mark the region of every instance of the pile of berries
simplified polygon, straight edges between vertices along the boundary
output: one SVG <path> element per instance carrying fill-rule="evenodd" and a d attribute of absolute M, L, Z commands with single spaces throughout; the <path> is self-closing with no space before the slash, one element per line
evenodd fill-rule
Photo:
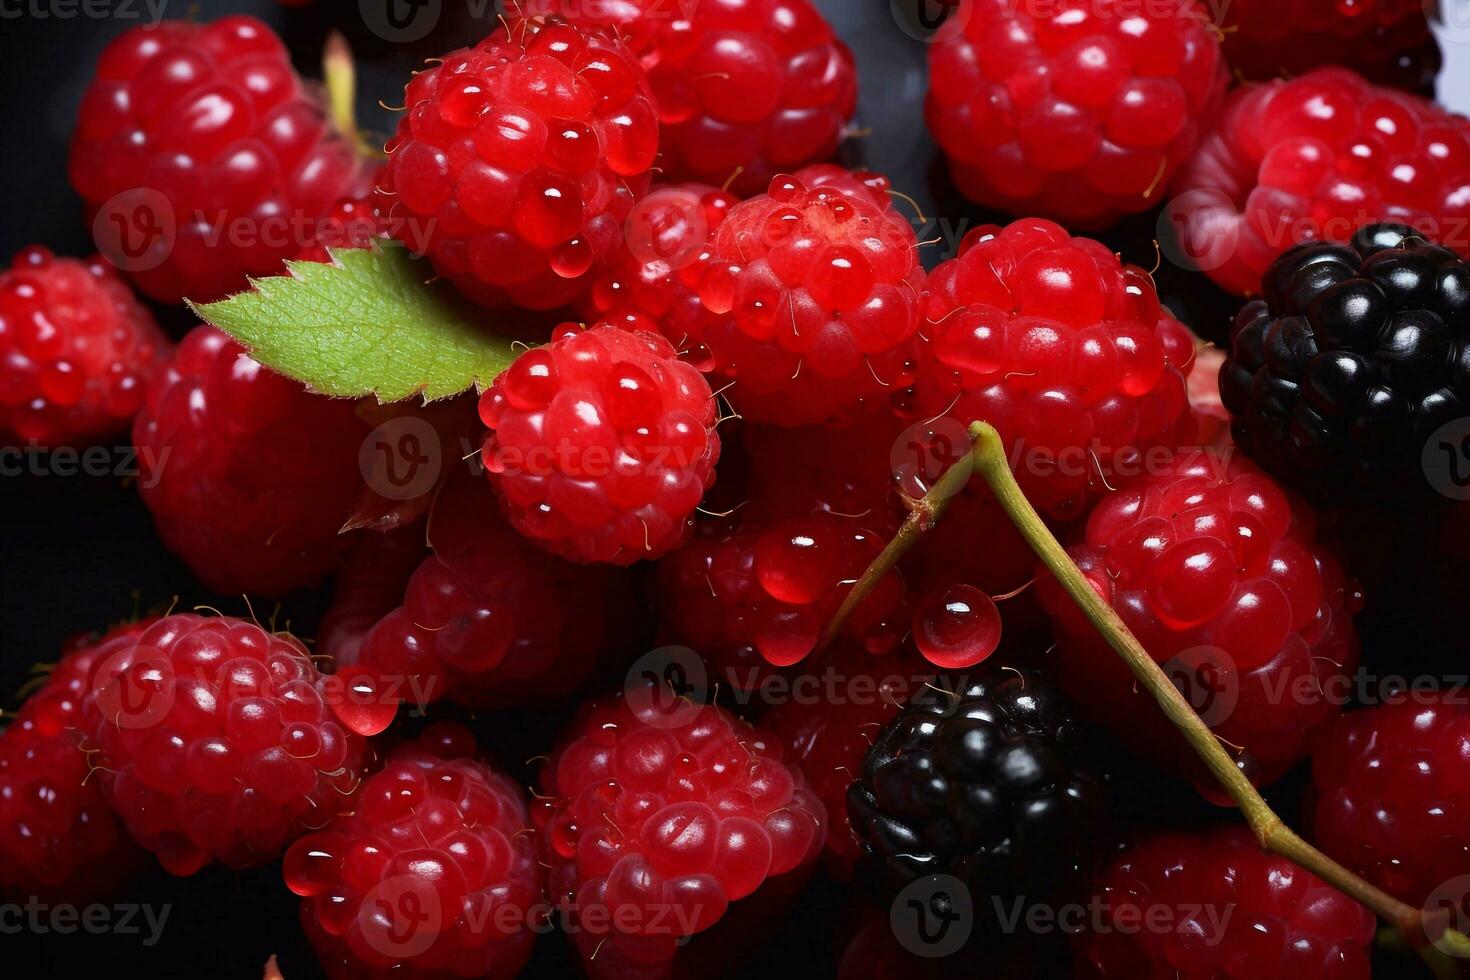
<path fill-rule="evenodd" d="M 67 640 L 0 715 L 0 901 L 79 904 L 191 889 L 222 922 L 247 875 L 271 928 L 238 936 L 253 974 L 298 914 L 265 977 L 400 980 L 581 975 L 601 980 L 768 974 L 799 949 L 811 976 L 1365 980 L 1395 945 L 1460 950 L 1470 941 L 1470 714 L 1446 671 L 1408 689 L 1356 683 L 1414 662 L 1396 639 L 1445 617 L 1425 608 L 1470 582 L 1454 551 L 1470 481 L 1470 122 L 1420 94 L 1440 64 L 1422 9 L 1403 0 L 1243 0 L 1212 14 L 1189 0 L 944 1 L 895 24 L 928 40 L 926 89 L 872 74 L 933 137 L 937 179 L 980 207 L 933 219 L 887 175 L 848 166 L 863 154 L 857 60 L 813 0 L 522 0 L 451 47 L 436 16 L 382 142 L 351 120 L 353 68 L 334 38 L 322 87 L 297 75 L 291 46 L 252 17 L 173 20 L 113 37 L 80 92 L 66 170 L 97 244 L 86 260 L 27 246 L 0 275 L 0 463 L 101 450 L 131 429 L 132 480 L 100 481 L 63 506 L 130 515 L 179 562 L 129 623 Z M 90 524 L 68 567 L 151 554 Z M 49 485 L 26 479 L 9 512 L 37 521 Z M 53 623 L 73 623 L 71 595 L 25 595 Z M 390 44 L 423 23 L 371 22 Z M 1160 228 L 1155 268 L 1132 232 Z M 154 973 L 195 940 L 166 937 Z M 38 656 L 0 657 L 7 681 Z"/>

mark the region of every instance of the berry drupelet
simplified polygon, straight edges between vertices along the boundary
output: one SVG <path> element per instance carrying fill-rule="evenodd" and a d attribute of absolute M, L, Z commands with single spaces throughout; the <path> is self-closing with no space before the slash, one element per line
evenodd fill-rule
<path fill-rule="evenodd" d="M 671 711 L 660 710 L 660 691 L 635 684 L 624 694 L 585 704 L 544 767 L 533 815 L 550 873 L 548 892 L 569 918 L 569 931 L 592 978 L 658 978 L 699 973 L 703 942 L 729 944 L 732 932 L 771 928 L 814 866 L 826 836 L 827 814 L 798 769 L 783 762 L 781 745 L 716 706 L 685 702 Z"/>
<path fill-rule="evenodd" d="M 85 94 L 71 146 L 70 173 L 73 188 L 99 216 L 98 234 L 121 234 L 116 256 L 103 244 L 108 257 L 129 271 L 140 289 L 160 302 L 209 301 L 245 288 L 247 276 L 272 275 L 303 246 L 302 232 L 361 182 L 364 169 L 349 142 L 336 134 L 293 70 L 286 48 L 265 24 L 250 17 L 232 16 L 205 24 L 176 19 L 122 33 L 102 54 L 94 81 Z"/>
<path fill-rule="evenodd" d="M 934 874 L 952 875 L 965 883 L 973 896 L 993 896 L 1001 903 L 1057 901 L 1081 886 L 1103 815 L 1102 782 L 1089 771 L 1082 752 L 1082 735 L 1059 694 L 1036 671 L 992 668 L 959 686 L 922 689 L 877 735 L 847 796 L 849 818 L 871 874 L 890 897 L 915 881 Z M 994 909 L 977 900 L 977 910 L 994 932 L 1000 924 L 989 916 Z"/>
<path fill-rule="evenodd" d="M 778 173 L 832 157 L 857 103 L 857 77 L 851 54 L 810 0 L 703 0 L 669 5 L 661 0 L 617 0 L 593 4 L 578 0 L 525 0 L 517 6 L 528 16 L 561 13 L 579 27 L 608 30 L 624 40 L 648 71 L 660 123 L 659 164 L 667 179 L 700 181 L 728 187 L 741 194 L 757 193 Z"/>
<path fill-rule="evenodd" d="M 1242 456 L 1197 451 L 1179 454 L 1168 466 L 1104 498 L 1093 510 L 1079 541 L 1067 550 L 1099 596 L 1112 607 L 1149 654 L 1176 680 L 1249 777 L 1260 785 L 1274 780 L 1308 752 L 1311 735 L 1341 710 L 1344 683 L 1357 667 L 1358 645 L 1352 618 L 1362 602 L 1333 557 L 1315 542 L 1315 516 Z M 1138 752 L 1194 777 L 1206 793 L 1215 785 L 1184 740 L 1056 580 L 1041 569 L 1037 597 L 1050 614 L 1057 640 L 1058 685 Z"/>
<path fill-rule="evenodd" d="M 1051 221 L 1024 218 L 1005 227 L 982 226 L 968 233 L 956 258 L 941 264 L 930 276 L 915 406 L 926 416 L 946 415 L 963 426 L 982 419 L 995 426 L 1012 450 L 1017 480 L 1041 513 L 1058 520 L 1078 517 L 1113 481 L 1107 476 L 1136 465 L 1151 449 L 1178 447 L 1192 428 L 1184 379 L 1194 359 L 1193 337 L 1161 305 L 1149 273 L 1123 264 L 1108 248 L 1095 240 L 1072 236 Z"/>
<path fill-rule="evenodd" d="M 658 127 L 645 71 L 628 49 L 609 34 L 582 31 L 557 18 L 518 21 L 491 34 L 476 46 L 449 53 L 436 64 L 416 74 L 405 90 L 405 112 L 388 147 L 389 156 L 380 184 L 385 215 L 395 235 L 414 248 L 423 247 L 436 270 L 480 303 L 550 309 L 569 303 L 587 288 L 593 263 L 621 247 L 624 222 L 635 199 L 645 191 L 658 146 Z"/>
<path fill-rule="evenodd" d="M 1177 980 L 1182 977 L 1219 979 L 1243 977 L 1277 980 L 1311 977 L 1338 980 L 1368 980 L 1369 950 L 1377 925 L 1371 912 L 1288 859 L 1263 852 L 1248 829 L 1235 825 L 1200 833 L 1173 833 L 1146 838 L 1120 854 L 1094 882 L 1090 905 L 1101 910 L 1102 918 L 1076 941 L 1075 976 L 1087 980 Z"/>
<path fill-rule="evenodd" d="M 17 254 L 10 268 L 0 272 L 0 439 L 33 442 L 45 446 L 85 444 L 125 433 L 144 401 L 149 383 L 158 373 L 170 350 L 169 341 L 128 287 L 99 257 L 83 261 L 55 257 L 44 248 L 32 247 Z"/>
<path fill-rule="evenodd" d="M 34 895 L 48 902 L 80 903 L 109 894 L 143 866 L 144 853 L 133 841 L 107 801 L 87 755 L 78 745 L 91 672 L 119 638 L 135 637 L 149 625 L 148 621 L 120 626 L 102 637 L 81 637 L 69 644 L 41 687 L 28 698 L 0 736 L 0 896 L 20 901 Z"/>
<path fill-rule="evenodd" d="M 1383 495 L 1427 494 L 1434 471 L 1424 466 L 1427 440 L 1444 424 L 1465 416 L 1470 394 L 1470 264 L 1400 224 L 1377 224 L 1359 230 L 1347 244 L 1307 243 L 1283 253 L 1269 268 L 1261 284 L 1265 299 L 1249 302 L 1235 318 L 1229 357 L 1221 368 L 1220 389 L 1225 406 L 1233 413 L 1232 431 L 1237 444 L 1270 472 L 1317 500 L 1341 500 L 1361 491 Z"/>
<path fill-rule="evenodd" d="M 512 524 L 528 539 L 572 561 L 626 565 L 660 556 L 686 540 L 694 525 L 694 512 L 714 478 L 721 443 L 715 431 L 716 402 L 704 377 L 658 333 L 622 330 L 603 323 L 588 329 L 565 323 L 554 331 L 551 343 L 520 355 L 480 398 L 480 415 L 488 429 L 482 459 Z"/>
<path fill-rule="evenodd" d="M 116 637 L 97 648 L 83 706 L 80 743 L 109 802 L 135 838 L 175 875 L 188 876 L 215 860 L 236 869 L 263 864 L 277 857 L 291 841 L 348 808 L 370 750 L 357 730 L 362 720 L 343 685 L 320 674 L 303 644 L 287 633 L 270 634 L 256 624 L 233 618 L 178 614 L 154 622 L 144 630 Z M 380 717 L 369 733 L 387 726 Z"/>
<path fill-rule="evenodd" d="M 275 596 L 315 584 L 336 567 L 350 539 L 340 533 L 365 485 L 358 464 L 359 449 L 369 430 L 355 415 L 353 402 L 320 397 L 252 360 L 241 346 L 213 327 L 199 326 L 186 336 L 150 391 L 146 406 L 134 422 L 133 437 L 142 471 L 138 486 L 166 546 L 181 557 L 208 588 L 224 594 L 253 593 Z"/>
<path fill-rule="evenodd" d="M 352 812 L 338 814 L 324 829 L 297 840 L 284 857 L 283 872 L 288 887 L 302 898 L 301 919 L 327 975 L 335 980 L 366 977 L 375 980 L 452 980 L 469 976 L 514 977 L 525 964 L 534 946 L 543 874 L 537 863 L 523 789 L 476 757 L 474 734 L 459 725 L 438 722 L 388 756 L 381 771 L 364 780 Z"/>
<path fill-rule="evenodd" d="M 963 194 L 979 203 L 1017 215 L 1047 216 L 1080 229 L 1104 229 L 1126 215 L 1147 211 L 1164 198 L 1171 177 L 1195 147 L 1201 129 L 1223 96 L 1229 73 L 1203 11 L 1186 0 L 1140 6 L 1121 0 L 1066 0 L 1058 4 L 1018 5 L 1001 0 L 974 0 L 953 16 L 964 19 L 960 30 L 929 48 L 931 81 L 925 105 L 930 131 L 948 158 L 950 171 Z"/>
<path fill-rule="evenodd" d="M 1169 213 L 1183 255 L 1226 289 L 1242 295 L 1255 294 L 1272 259 L 1296 243 L 1308 240 L 1345 242 L 1362 226 L 1382 220 L 1401 221 L 1456 240 L 1443 242 L 1461 252 L 1470 251 L 1463 229 L 1470 214 L 1470 123 L 1423 98 L 1373 85 L 1346 68 L 1321 68 L 1295 78 L 1234 89 L 1213 127 L 1172 183 Z"/>
<path fill-rule="evenodd" d="M 1412 906 L 1439 909 L 1439 886 L 1470 872 L 1470 711 L 1458 691 L 1430 692 L 1406 690 L 1380 704 L 1342 716 L 1318 740 L 1312 756 L 1312 783 L 1306 795 L 1305 812 L 1313 842 L 1355 872 Z M 1463 888 L 1448 897 L 1460 902 Z"/>

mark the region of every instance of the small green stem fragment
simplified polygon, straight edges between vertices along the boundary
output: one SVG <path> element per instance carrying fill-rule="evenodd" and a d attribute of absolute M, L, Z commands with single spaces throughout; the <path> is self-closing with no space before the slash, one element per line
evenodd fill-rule
<path fill-rule="evenodd" d="M 329 115 L 338 132 L 351 142 L 361 156 L 371 159 L 383 159 L 385 155 L 380 148 L 369 143 L 358 128 L 356 120 L 356 66 L 349 44 L 341 32 L 333 30 L 328 36 L 323 51 L 323 73 L 326 86 Z"/>

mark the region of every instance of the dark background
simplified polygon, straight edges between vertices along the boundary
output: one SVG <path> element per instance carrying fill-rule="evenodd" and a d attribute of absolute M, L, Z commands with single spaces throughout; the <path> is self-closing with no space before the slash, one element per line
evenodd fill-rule
<path fill-rule="evenodd" d="M 246 614 L 241 598 L 208 595 L 160 544 L 134 488 L 125 477 L 51 476 L 0 477 L 0 706 L 14 706 L 10 694 L 29 678 L 31 665 L 51 661 L 68 635 L 104 627 L 143 610 L 208 603 L 229 614 Z M 211 868 L 187 880 L 150 872 L 127 900 L 173 907 L 160 944 L 145 949 L 136 935 L 0 936 L 0 975 L 20 977 L 130 974 L 155 978 L 258 978 L 267 956 L 278 953 L 287 980 L 320 976 L 297 921 L 297 900 L 282 886 L 278 864 L 240 875 Z M 149 15 L 141 0 L 113 3 L 135 16 L 94 18 L 33 15 L 29 1 L 4 0 L 0 18 L 0 120 L 5 132 L 0 162 L 0 262 L 34 242 L 72 256 L 90 252 L 89 230 L 65 176 L 66 148 L 79 100 L 102 46 Z M 968 226 L 998 219 L 957 198 L 936 166 L 922 119 L 925 45 L 901 30 L 894 12 L 910 0 L 816 0 L 857 55 L 863 93 L 857 124 L 869 133 L 847 141 L 846 162 L 885 172 L 931 219 L 919 238 L 946 238 L 925 250 L 928 265 L 945 258 Z M 1417 550 L 1407 555 L 1394 542 L 1422 540 L 1403 520 L 1423 531 L 1435 515 L 1368 515 L 1342 535 L 1351 549 L 1366 554 L 1358 573 L 1369 579 L 1369 605 L 1361 619 L 1368 663 L 1393 672 L 1466 672 L 1460 596 L 1446 584 L 1466 581 L 1463 568 Z M 396 103 L 407 73 L 426 58 L 477 39 L 495 24 L 473 21 L 466 0 L 446 0 L 439 28 L 415 45 L 389 45 L 365 29 L 352 0 L 321 0 L 312 8 L 288 9 L 267 0 L 170 1 L 165 14 L 209 19 L 227 13 L 254 13 L 281 30 L 303 75 L 316 76 L 322 40 L 333 25 L 346 32 L 362 64 L 358 118 L 369 131 L 383 132 L 390 118 L 376 102 Z M 847 888 L 820 879 L 745 976 L 830 976 Z M 1143 773 L 1119 777 L 1118 812 L 1123 825 L 1195 823 L 1215 816 L 1184 787 L 1157 788 Z M 1157 275 L 1165 299 L 1199 334 L 1220 342 L 1235 304 L 1203 279 L 1164 262 Z M 523 716 L 480 721 L 502 763 L 525 776 L 524 760 L 544 749 L 560 718 L 532 709 Z M 1150 213 L 1103 238 L 1128 261 L 1153 266 L 1156 216 Z M 526 977 L 572 976 L 577 970 L 560 937 L 543 937 Z M 279 613 L 308 636 L 326 603 L 320 593 L 288 598 Z M 1270 797 L 1292 821 L 1303 780 L 1300 773 L 1274 788 Z M 1379 956 L 1375 976 L 1423 976 L 1414 962 Z M 192 324 L 182 309 L 157 309 L 160 321 L 178 337 Z M 1453 69 L 1463 61 L 1452 47 L 1445 54 Z"/>

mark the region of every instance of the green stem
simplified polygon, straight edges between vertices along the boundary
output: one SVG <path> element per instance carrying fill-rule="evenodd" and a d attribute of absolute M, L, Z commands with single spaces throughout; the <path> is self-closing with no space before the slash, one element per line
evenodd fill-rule
<path fill-rule="evenodd" d="M 356 120 L 356 72 L 355 61 L 346 38 L 338 31 L 333 30 L 328 36 L 323 51 L 323 71 L 327 94 L 329 116 L 340 134 L 351 142 L 361 156 L 371 159 L 385 158 L 381 148 L 369 143 L 358 128 Z"/>

